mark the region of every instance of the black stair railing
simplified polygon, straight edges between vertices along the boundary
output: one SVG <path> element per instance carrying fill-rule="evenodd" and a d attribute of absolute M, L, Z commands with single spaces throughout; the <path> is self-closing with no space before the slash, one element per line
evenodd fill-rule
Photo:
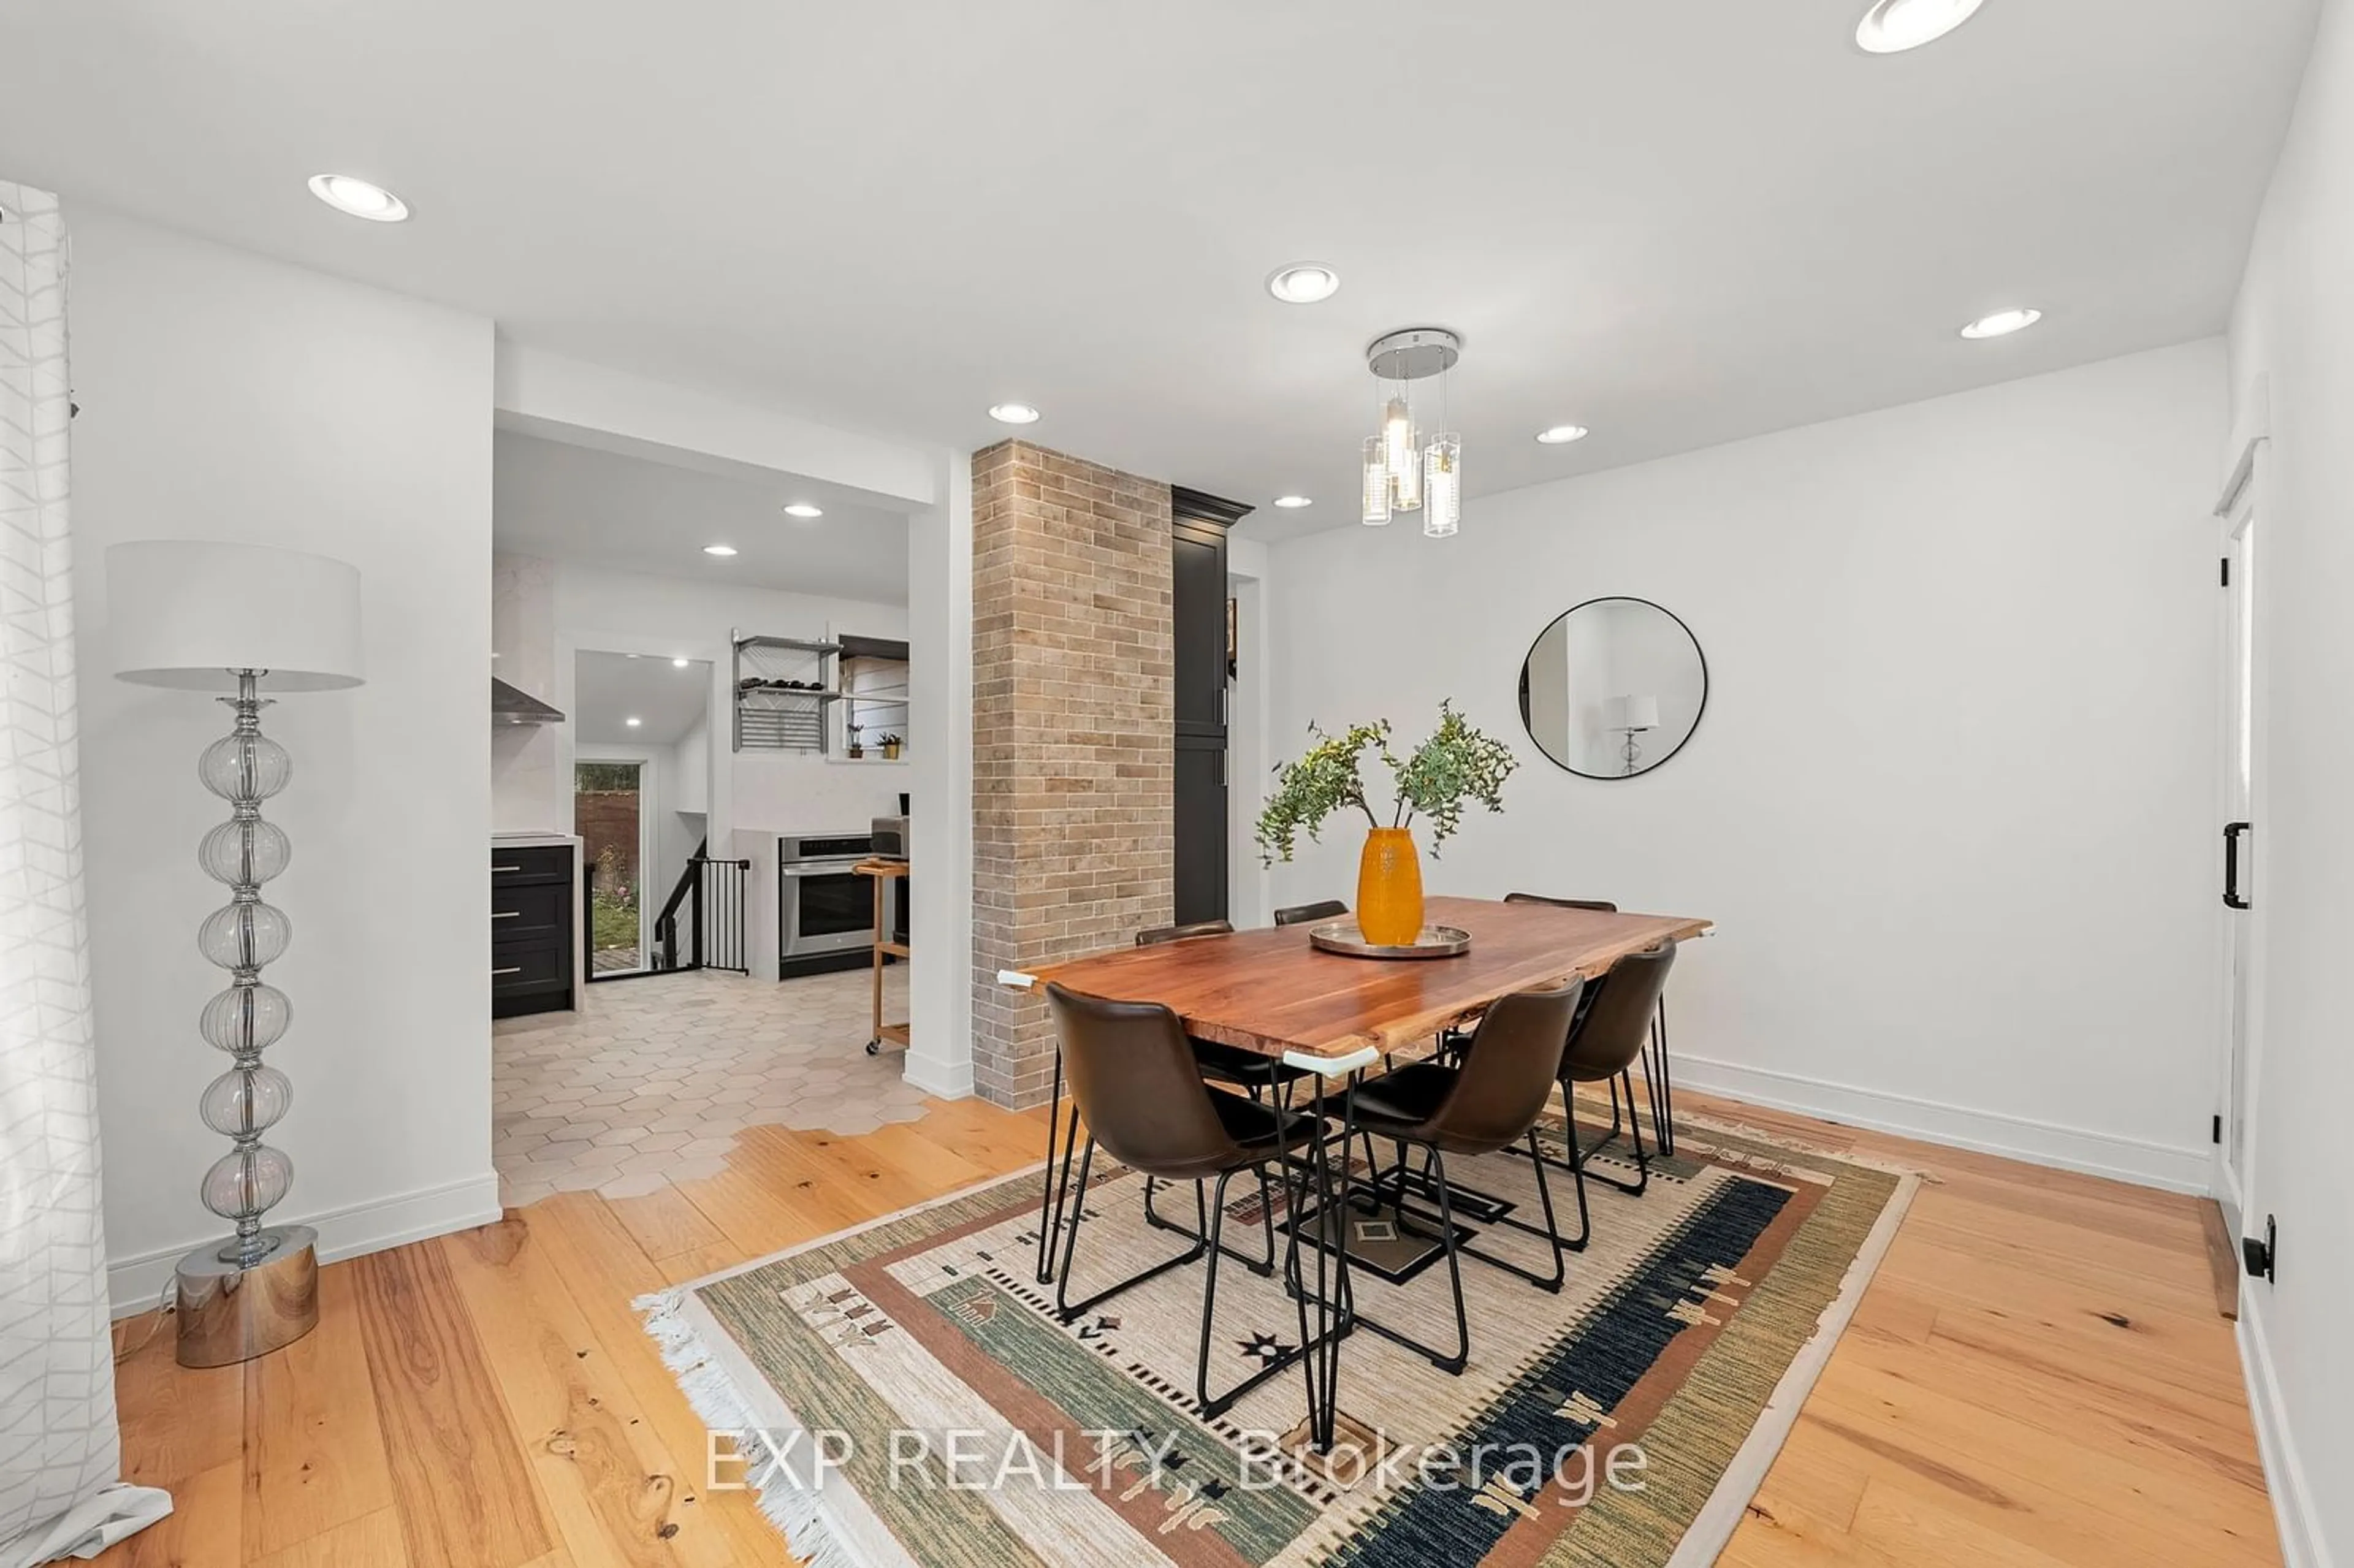
<path fill-rule="evenodd" d="M 672 970 L 680 968 L 678 954 L 678 917 L 688 898 L 698 895 L 701 885 L 698 868 L 707 853 L 708 838 L 699 842 L 655 919 L 654 933 L 660 968 Z M 692 922 L 692 942 L 699 946 L 703 933 L 703 922 L 699 906 Z M 685 967 L 701 968 L 699 959 Z"/>
<path fill-rule="evenodd" d="M 745 896 L 750 860 L 714 859 L 707 854 L 707 839 L 690 859 L 655 921 L 656 961 L 661 969 L 712 969 L 748 974 L 745 939 Z M 680 962 L 679 927 L 683 916 L 688 924 L 685 962 Z"/>

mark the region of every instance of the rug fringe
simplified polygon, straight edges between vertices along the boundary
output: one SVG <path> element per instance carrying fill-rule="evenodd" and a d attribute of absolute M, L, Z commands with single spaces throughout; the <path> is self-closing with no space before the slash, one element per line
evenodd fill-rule
<path fill-rule="evenodd" d="M 757 1452 L 758 1432 L 743 1397 L 683 1312 L 691 1294 L 683 1288 L 667 1288 L 635 1298 L 632 1305 L 695 1415 L 715 1431 L 733 1435 L 741 1452 Z M 822 1498 L 815 1489 L 795 1483 L 780 1467 L 770 1467 L 767 1482 L 751 1484 L 761 1515 L 779 1530 L 791 1552 L 810 1568 L 864 1568 L 854 1551 L 825 1511 Z"/>

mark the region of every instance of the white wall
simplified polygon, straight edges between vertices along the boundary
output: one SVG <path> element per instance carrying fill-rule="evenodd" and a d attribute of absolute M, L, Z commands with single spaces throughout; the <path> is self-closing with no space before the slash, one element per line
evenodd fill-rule
<path fill-rule="evenodd" d="M 708 817 L 713 755 L 713 723 L 707 712 L 671 747 L 676 770 L 673 810 L 699 818 Z"/>
<path fill-rule="evenodd" d="M 934 479 L 938 500 L 909 518 L 910 590 L 907 632 L 911 660 L 910 820 L 910 1046 L 905 1074 L 908 1081 L 943 1097 L 962 1097 L 972 1092 L 970 1005 L 973 971 L 972 899 L 972 488 L 970 453 L 951 450 L 939 456 Z"/>
<path fill-rule="evenodd" d="M 492 579 L 493 660 L 491 673 L 528 694 L 546 701 L 555 688 L 554 563 L 535 557 L 501 552 L 494 555 Z M 569 832 L 570 811 L 555 809 L 567 792 L 557 776 L 557 736 L 550 726 L 498 724 L 491 726 L 493 828 L 502 832 Z"/>
<path fill-rule="evenodd" d="M 486 1221 L 499 1213 L 490 1152 L 486 836 L 492 825 L 483 675 L 489 662 L 492 327 L 485 322 L 84 208 L 71 208 L 74 534 L 86 844 L 106 1173 L 106 1218 L 119 1310 L 149 1307 L 179 1253 L 227 1229 L 196 1201 L 199 1175 L 228 1146 L 197 1121 L 196 1095 L 226 1063 L 196 1035 L 196 1009 L 225 980 L 195 951 L 196 926 L 223 897 L 195 864 L 197 838 L 227 813 L 195 780 L 196 754 L 228 724 L 210 702 L 111 680 L 102 559 L 107 544 L 152 537 L 217 539 L 300 548 L 351 561 L 363 576 L 368 683 L 352 692 L 285 698 L 264 719 L 295 760 L 292 786 L 265 810 L 291 833 L 295 859 L 265 895 L 292 916 L 293 945 L 265 977 L 293 999 L 294 1026 L 270 1058 L 293 1077 L 295 1106 L 271 1139 L 294 1157 L 297 1181 L 271 1219 L 316 1223 L 330 1257 Z"/>
<path fill-rule="evenodd" d="M 1479 814 L 1424 873 L 1431 891 L 1494 896 L 1517 887 L 1716 919 L 1722 932 L 1685 952 L 1670 991 L 1675 1046 L 1688 1081 L 1775 1102 L 2184 1188 L 2204 1186 L 2216 1016 L 2214 750 L 2217 694 L 2211 455 L 2224 419 L 2222 344 L 2212 340 L 1468 503 L 1459 537 L 1437 543 L 1410 526 L 1322 532 L 1273 551 L 1277 758 L 1297 754 L 1310 717 L 1331 728 L 1385 715 L 1418 741 L 1446 695 L 1522 757 L 1500 819 Z M 1585 781 L 1546 763 L 1518 723 L 1516 683 L 1529 642 L 1562 609 L 1608 593 L 1649 598 L 1684 618 L 1704 648 L 1713 682 L 1705 719 L 1681 756 L 1636 781 Z M 1279 903 L 1352 895 L 1360 830 L 1341 819 L 1277 881 Z"/>
<path fill-rule="evenodd" d="M 2257 957 L 2255 1093 L 2250 1111 L 2253 1166 L 2246 1207 L 2254 1229 L 2272 1213 L 2282 1225 L 2278 1283 L 2246 1285 L 2241 1328 L 2258 1422 L 2291 1568 L 2354 1560 L 2354 1496 L 2330 1479 L 2354 1473 L 2354 1375 L 2341 1341 L 2346 1302 L 2354 1295 L 2354 1209 L 2348 1204 L 2349 1155 L 2339 1117 L 2354 1097 L 2354 1002 L 2346 954 L 2354 941 L 2354 832 L 2346 800 L 2354 774 L 2354 637 L 2348 632 L 2354 584 L 2354 11 L 2334 0 L 2322 20 L 2293 127 L 2268 193 L 2232 327 L 2235 438 L 2227 462 L 2270 417 L 2257 493 L 2258 793 L 2253 808 Z"/>
<path fill-rule="evenodd" d="M 903 639 L 908 627 L 907 608 L 753 588 L 732 588 L 693 580 L 612 571 L 572 562 L 552 563 L 555 684 L 544 696 L 568 714 L 576 704 L 575 653 L 584 649 L 706 660 L 713 666 L 712 720 L 707 741 L 713 768 L 704 783 L 716 851 L 737 827 L 780 831 L 863 831 L 874 816 L 890 813 L 909 776 L 907 763 L 854 762 L 816 753 L 733 752 L 731 633 L 736 630 L 814 639 L 841 632 Z M 545 775 L 548 799 L 538 806 L 508 808 L 525 814 L 536 810 L 553 823 L 568 823 L 574 742 L 568 724 L 546 726 L 555 750 L 554 765 Z"/>

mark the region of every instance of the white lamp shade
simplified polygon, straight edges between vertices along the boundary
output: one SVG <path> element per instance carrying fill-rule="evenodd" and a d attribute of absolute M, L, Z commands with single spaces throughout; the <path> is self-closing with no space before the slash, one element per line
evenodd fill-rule
<path fill-rule="evenodd" d="M 1659 726 L 1659 701 L 1652 695 L 1622 695 L 1611 699 L 1609 728 L 1644 730 Z"/>
<path fill-rule="evenodd" d="M 107 550 L 107 596 L 114 674 L 127 682 L 187 690 L 235 691 L 238 670 L 263 672 L 262 686 L 277 691 L 320 691 L 356 686 L 364 682 L 359 573 L 346 563 L 314 555 L 269 547 L 193 541 L 147 541 L 115 545 Z"/>

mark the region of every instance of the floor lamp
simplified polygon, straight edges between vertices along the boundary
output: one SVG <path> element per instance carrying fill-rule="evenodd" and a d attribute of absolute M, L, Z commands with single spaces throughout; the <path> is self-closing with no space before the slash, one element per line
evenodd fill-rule
<path fill-rule="evenodd" d="M 292 763 L 285 749 L 261 733 L 262 692 L 312 692 L 353 687 L 362 682 L 359 576 L 343 562 L 293 551 L 214 543 L 163 541 L 117 545 L 107 551 L 109 638 L 118 679 L 180 690 L 217 692 L 236 716 L 231 733 L 207 747 L 197 766 L 203 786 L 229 803 L 232 817 L 204 835 L 197 856 L 203 870 L 230 889 L 230 900 L 199 926 L 199 949 L 231 978 L 198 1015 L 201 1035 L 232 1062 L 202 1093 L 198 1109 L 207 1126 L 233 1145 L 205 1174 L 199 1191 L 204 1206 L 236 1227 L 231 1238 L 197 1247 L 176 1265 L 177 1361 L 207 1368 L 242 1361 L 298 1340 L 317 1324 L 316 1233 L 307 1225 L 262 1226 L 262 1215 L 288 1194 L 294 1174 L 290 1158 L 261 1139 L 291 1107 L 292 1082 L 260 1057 L 291 1023 L 291 1002 L 260 973 L 286 950 L 292 933 L 286 915 L 260 899 L 260 885 L 285 870 L 292 852 L 286 833 L 261 817 L 261 804 L 288 786 Z"/>
<path fill-rule="evenodd" d="M 1640 756 L 1638 736 L 1659 726 L 1659 707 L 1656 696 L 1630 694 L 1615 697 L 1610 702 L 1610 727 L 1622 733 L 1624 738 L 1622 751 L 1622 776 L 1632 776 L 1637 772 Z"/>

